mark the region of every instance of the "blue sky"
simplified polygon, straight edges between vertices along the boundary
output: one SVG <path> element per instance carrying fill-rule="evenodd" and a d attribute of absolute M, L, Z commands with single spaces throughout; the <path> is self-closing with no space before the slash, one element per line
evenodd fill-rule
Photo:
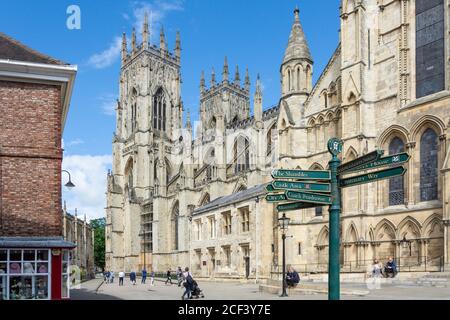
<path fill-rule="evenodd" d="M 140 27 L 143 10 L 152 10 L 152 43 L 159 43 L 159 29 L 163 24 L 170 50 L 174 48 L 176 30 L 181 32 L 182 58 L 182 97 L 185 107 L 189 109 L 194 122 L 198 117 L 200 72 L 205 69 L 206 83 L 209 83 L 211 68 L 215 67 L 219 80 L 225 55 L 227 56 L 231 75 L 238 64 L 242 80 L 243 73 L 248 65 L 252 84 L 251 92 L 253 96 L 256 74 L 260 73 L 263 86 L 264 109 L 278 103 L 280 90 L 279 68 L 281 63 L 293 20 L 293 11 L 297 4 L 300 10 L 300 19 L 308 41 L 314 61 L 313 81 L 317 79 L 338 44 L 339 18 L 339 0 L 273 0 L 269 1 L 243 0 L 183 0 L 133 1 L 111 1 L 101 0 L 91 1 L 41 0 L 37 1 L 10 1 L 3 3 L 0 13 L 0 31 L 43 53 L 78 66 L 78 72 L 64 134 L 65 158 L 63 166 L 71 171 L 76 188 L 70 192 L 64 191 L 63 196 L 71 210 L 76 207 L 81 214 L 87 213 L 88 217 L 98 217 L 103 215 L 105 184 L 105 171 L 110 167 L 111 141 L 115 125 L 113 110 L 118 93 L 118 81 L 120 66 L 118 39 L 124 31 L 130 39 L 132 26 Z M 71 5 L 78 5 L 81 10 L 81 30 L 70 30 L 66 27 L 67 9 Z"/>

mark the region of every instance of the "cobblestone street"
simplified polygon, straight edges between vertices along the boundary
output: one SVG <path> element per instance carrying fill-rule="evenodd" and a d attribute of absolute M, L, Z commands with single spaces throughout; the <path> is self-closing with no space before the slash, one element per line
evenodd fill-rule
<path fill-rule="evenodd" d="M 183 290 L 175 284 L 171 285 L 166 285 L 160 281 L 155 281 L 155 286 L 150 286 L 149 281 L 144 285 L 140 284 L 139 278 L 137 284 L 133 286 L 128 279 L 125 279 L 124 286 L 119 286 L 117 280 L 112 284 L 102 284 L 102 279 L 94 279 L 82 284 L 80 288 L 71 290 L 71 298 L 74 300 L 106 300 L 111 299 L 134 300 L 180 300 Z M 341 300 L 419 300 L 450 299 L 450 288 L 428 287 L 413 285 L 383 285 L 380 289 L 368 290 L 366 284 L 341 284 L 341 290 L 363 290 L 368 291 L 368 294 L 362 296 L 352 295 L 342 295 Z M 199 285 L 205 295 L 205 299 L 218 300 L 283 300 L 287 299 L 294 300 L 327 300 L 327 294 L 291 294 L 289 297 L 281 298 L 277 295 L 259 291 L 259 285 L 255 284 L 244 284 L 240 283 L 199 281 Z"/>

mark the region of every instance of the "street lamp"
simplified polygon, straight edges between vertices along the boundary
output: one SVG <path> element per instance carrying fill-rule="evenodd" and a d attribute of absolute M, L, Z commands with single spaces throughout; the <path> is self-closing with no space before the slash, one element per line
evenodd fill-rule
<path fill-rule="evenodd" d="M 286 270 L 285 251 L 285 247 L 286 233 L 289 224 L 290 218 L 286 217 L 285 213 L 284 212 L 282 217 L 278 219 L 279 223 L 279 228 L 281 229 L 282 235 L 282 269 L 283 267 L 282 274 L 282 293 L 279 297 L 284 297 L 288 296 L 286 290 Z"/>
<path fill-rule="evenodd" d="M 69 176 L 69 181 L 65 184 L 65 188 L 66 186 L 69 190 L 75 187 L 75 183 L 74 185 L 71 180 L 71 176 L 69 172 L 70 171 L 64 170 L 62 170 L 62 172 L 66 172 Z"/>

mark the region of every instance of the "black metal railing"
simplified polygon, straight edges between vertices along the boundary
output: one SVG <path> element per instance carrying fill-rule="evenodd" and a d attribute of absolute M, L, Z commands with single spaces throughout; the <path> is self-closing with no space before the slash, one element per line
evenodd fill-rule
<path fill-rule="evenodd" d="M 431 258 L 422 256 L 420 257 L 406 257 L 394 258 L 395 264 L 396 262 L 398 272 L 441 272 L 445 271 L 445 265 L 443 256 Z M 367 260 L 349 261 L 341 264 L 340 273 L 359 273 L 370 272 L 373 264 L 373 259 L 365 259 Z M 324 262 L 322 263 L 298 264 L 287 264 L 288 267 L 291 266 L 298 272 L 304 274 L 313 274 L 328 273 L 328 262 Z M 282 269 L 282 265 L 271 265 L 271 279 L 281 279 Z M 380 261 L 384 268 L 387 261 Z"/>

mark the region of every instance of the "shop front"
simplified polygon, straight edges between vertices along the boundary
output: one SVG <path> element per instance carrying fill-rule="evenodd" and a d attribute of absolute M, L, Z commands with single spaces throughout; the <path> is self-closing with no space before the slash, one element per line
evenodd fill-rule
<path fill-rule="evenodd" d="M 59 237 L 46 238 L 42 237 L 31 238 L 19 237 L 0 237 L 0 300 L 23 300 L 34 299 L 51 300 L 70 299 L 70 251 L 75 247 L 74 243 L 68 242 Z"/>

